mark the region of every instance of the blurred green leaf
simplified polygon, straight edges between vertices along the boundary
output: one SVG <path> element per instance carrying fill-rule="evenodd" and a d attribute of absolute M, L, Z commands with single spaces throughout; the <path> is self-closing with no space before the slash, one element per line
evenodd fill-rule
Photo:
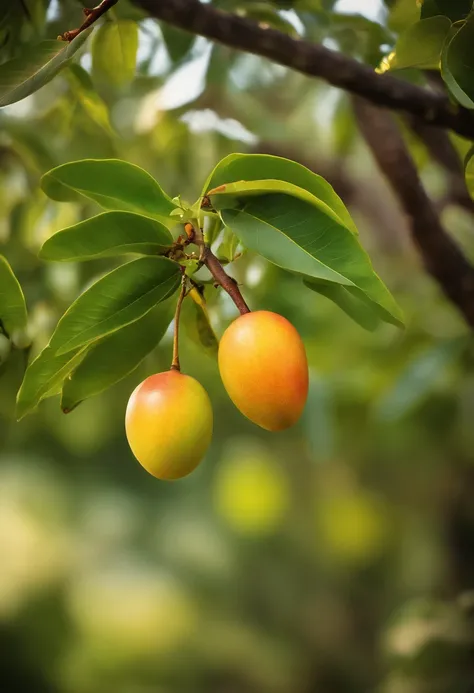
<path fill-rule="evenodd" d="M 345 205 L 326 180 L 300 164 L 280 157 L 261 154 L 231 154 L 220 161 L 208 178 L 203 189 L 203 196 L 208 191 L 227 184 L 241 181 L 274 180 L 284 181 L 307 191 L 327 205 L 330 209 L 334 211 L 344 225 L 356 235 L 357 229 Z"/>
<path fill-rule="evenodd" d="M 172 200 L 166 195 L 152 176 L 138 166 L 116 159 L 86 159 L 64 164 L 46 173 L 41 180 L 42 189 L 51 198 L 58 201 L 77 201 L 79 193 L 93 200 L 106 209 L 130 211 L 157 219 L 168 226 L 175 225 L 175 221 L 168 216 L 176 207 Z"/>
<path fill-rule="evenodd" d="M 474 199 L 474 146 L 469 151 L 466 157 L 465 166 L 465 171 L 466 183 L 470 194 Z"/>
<path fill-rule="evenodd" d="M 174 64 L 179 63 L 186 58 L 195 42 L 196 36 L 192 33 L 183 31 L 164 22 L 160 24 L 162 36 L 169 56 Z"/>
<path fill-rule="evenodd" d="M 440 62 L 442 49 L 451 28 L 451 22 L 447 17 L 437 16 L 422 20 L 411 26 L 399 37 L 394 50 L 390 55 L 383 59 L 377 71 L 381 73 L 391 70 L 411 68 L 426 69 L 438 69 Z"/>
<path fill-rule="evenodd" d="M 0 331 L 0 368 L 7 362 L 10 355 L 11 351 L 12 344 L 9 338 L 4 334 Z M 1 376 L 2 371 L 0 369 L 0 374 Z"/>
<path fill-rule="evenodd" d="M 25 331 L 27 324 L 27 312 L 25 300 L 21 287 L 12 269 L 6 259 L 0 254 L 0 321 L 10 337 L 14 338 L 16 331 Z"/>
<path fill-rule="evenodd" d="M 85 357 L 70 375 L 65 379 L 62 391 L 61 402 L 61 407 L 66 413 L 71 411 L 84 400 L 105 390 L 131 373 L 140 363 L 157 345 L 163 337 L 173 317 L 174 303 L 172 299 L 167 299 L 164 303 L 160 304 L 133 323 L 119 330 L 90 348 Z"/>
<path fill-rule="evenodd" d="M 422 20 L 436 16 L 443 15 L 447 17 L 453 22 L 465 19 L 472 9 L 472 0 L 423 0 L 421 8 L 421 14 L 420 16 Z"/>
<path fill-rule="evenodd" d="M 388 19 L 388 27 L 394 31 L 399 32 L 403 32 L 409 25 L 418 21 L 420 17 L 420 10 L 416 0 L 395 0 L 394 2 L 390 2 L 390 13 Z"/>
<path fill-rule="evenodd" d="M 39 254 L 40 258 L 51 261 L 75 261 L 133 253 L 156 255 L 162 252 L 172 244 L 173 239 L 167 228 L 159 222 L 147 217 L 129 212 L 115 211 L 103 213 L 57 232 L 44 243 Z"/>
<path fill-rule="evenodd" d="M 48 344 L 39 355 L 29 364 L 17 396 L 16 416 L 18 421 L 34 409 L 42 399 L 57 394 L 64 379 L 80 362 L 84 357 L 88 348 L 77 349 L 58 356 L 55 349 Z"/>
<path fill-rule="evenodd" d="M 97 93 L 88 72 L 79 65 L 73 64 L 69 66 L 68 75 L 69 79 L 72 84 L 74 94 L 90 118 L 106 131 L 110 135 L 114 134 L 110 122 L 109 113 L 106 104 Z"/>
<path fill-rule="evenodd" d="M 383 320 L 399 326 L 403 324 L 401 312 L 388 290 L 374 271 L 368 256 L 353 233 L 317 208 L 296 198 L 280 194 L 252 198 L 241 210 L 224 210 L 220 213 L 224 222 L 239 237 L 246 247 L 259 253 L 278 266 L 309 278 L 327 281 L 359 288 Z"/>
<path fill-rule="evenodd" d="M 442 52 L 441 67 L 441 74 L 450 92 L 459 103 L 466 108 L 474 109 L 474 60 L 472 48 L 474 37 L 474 16 L 471 16 L 457 32 L 453 26 L 453 35 L 446 43 Z"/>
<path fill-rule="evenodd" d="M 183 307 L 183 316 L 188 336 L 195 342 L 201 346 L 209 353 L 214 356 L 217 356 L 218 344 L 218 340 L 210 321 L 206 301 L 204 295 L 200 293 L 197 288 L 193 287 L 189 293 L 190 300 L 186 301 Z"/>
<path fill-rule="evenodd" d="M 320 377 L 310 371 L 308 398 L 307 404 L 303 413 L 303 422 L 308 443 L 313 457 L 318 460 L 323 461 L 330 460 L 334 453 L 336 437 L 336 431 L 334 405 L 334 396 L 331 385 L 327 378 Z"/>
<path fill-rule="evenodd" d="M 92 31 L 91 28 L 82 32 L 70 43 L 57 40 L 55 41 L 50 40 L 42 42 L 24 51 L 22 55 L 0 66 L 0 107 L 17 102 L 37 91 L 52 79 L 69 64 L 74 55 L 84 43 Z"/>
<path fill-rule="evenodd" d="M 466 343 L 466 339 L 453 339 L 441 343 L 427 349 L 415 357 L 407 366 L 390 390 L 383 395 L 377 403 L 375 411 L 378 417 L 387 421 L 395 421 L 407 415 L 424 402 L 437 386 L 440 380 L 445 374 L 448 368 L 458 357 Z"/>
<path fill-rule="evenodd" d="M 18 120 L 11 119 L 3 123 L 4 131 L 12 138 L 13 144 L 13 150 L 19 154 L 26 166 L 41 174 L 58 164 L 57 163 L 56 157 L 42 137 L 41 132 L 34 128 L 29 127 L 27 124 Z"/>
<path fill-rule="evenodd" d="M 133 80 L 135 74 L 138 45 L 138 26 L 136 22 L 128 20 L 120 20 L 118 21 L 107 21 L 102 24 L 97 31 L 92 46 L 92 67 L 94 79 L 100 82 L 113 85 L 120 88 Z"/>
<path fill-rule="evenodd" d="M 119 267 L 100 279 L 76 299 L 60 320 L 50 340 L 50 346 L 60 355 L 100 339 L 139 319 L 158 303 L 169 297 L 178 287 L 180 279 L 180 267 L 169 259 L 158 257 L 147 257 L 131 261 Z"/>
<path fill-rule="evenodd" d="M 372 304 L 366 298 L 363 292 L 356 287 L 346 286 L 324 282 L 312 282 L 305 280 L 305 285 L 309 288 L 327 298 L 337 305 L 352 319 L 363 328 L 369 331 L 373 331 L 380 325 L 381 321 L 379 314 Z"/>

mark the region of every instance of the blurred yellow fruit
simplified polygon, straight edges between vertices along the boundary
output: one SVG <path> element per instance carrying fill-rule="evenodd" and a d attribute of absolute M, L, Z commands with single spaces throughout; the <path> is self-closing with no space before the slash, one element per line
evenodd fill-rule
<path fill-rule="evenodd" d="M 289 504 L 289 491 L 287 479 L 274 460 L 264 449 L 242 446 L 222 461 L 218 469 L 214 487 L 214 500 L 216 509 L 220 516 L 237 532 L 249 535 L 263 535 L 275 531 L 281 524 Z"/>
<path fill-rule="evenodd" d="M 71 584 L 67 602 L 69 612 L 81 634 L 110 660 L 129 658 L 133 659 L 169 653 L 179 646 L 193 632 L 196 621 L 195 607 L 190 598 L 170 576 L 131 564 L 116 563 L 108 565 L 107 569 L 89 571 Z"/>
<path fill-rule="evenodd" d="M 390 533 L 390 525 L 388 515 L 383 503 L 377 497 L 365 492 L 342 492 L 333 496 L 317 500 L 316 517 L 316 537 L 319 546 L 323 546 L 330 558 L 336 562 L 351 565 L 357 565 L 369 562 L 378 556 L 383 551 Z"/>

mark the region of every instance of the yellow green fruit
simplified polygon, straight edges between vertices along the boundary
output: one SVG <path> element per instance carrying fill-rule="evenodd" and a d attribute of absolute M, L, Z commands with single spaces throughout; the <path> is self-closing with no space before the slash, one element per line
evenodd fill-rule
<path fill-rule="evenodd" d="M 127 438 L 132 451 L 139 462 L 148 472 L 159 479 L 170 480 L 181 478 L 193 471 L 202 459 L 211 441 L 213 422 L 211 403 L 205 389 L 193 378 L 175 370 L 171 370 L 150 376 L 135 389 L 128 402 L 125 420 Z"/>
<path fill-rule="evenodd" d="M 228 328 L 221 339 L 218 356 L 221 378 L 230 397 L 238 409 L 249 419 L 263 428 L 272 431 L 283 430 L 293 425 L 300 417 L 307 399 L 308 387 L 308 368 L 306 355 L 303 343 L 298 333 L 291 323 L 283 317 L 275 313 L 267 311 L 255 311 L 240 316 Z"/>

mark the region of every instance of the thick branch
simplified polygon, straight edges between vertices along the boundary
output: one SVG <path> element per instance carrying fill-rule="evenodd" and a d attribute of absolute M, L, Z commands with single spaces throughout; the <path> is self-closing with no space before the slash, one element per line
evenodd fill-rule
<path fill-rule="evenodd" d="M 454 203 L 464 208 L 471 213 L 474 212 L 474 202 L 471 197 L 467 188 L 462 162 L 459 155 L 450 139 L 449 134 L 439 128 L 430 126 L 417 118 L 411 117 L 409 123 L 413 131 L 424 144 L 432 157 L 448 174 L 449 184 L 449 190 L 446 199 L 446 203 Z"/>
<path fill-rule="evenodd" d="M 235 280 L 228 276 L 224 270 L 221 264 L 209 247 L 205 246 L 203 250 L 202 260 L 218 284 L 227 292 L 234 302 L 241 314 L 249 313 L 250 311 L 243 297 Z"/>
<path fill-rule="evenodd" d="M 67 31 L 59 37 L 62 40 L 70 42 L 80 33 L 90 27 L 94 23 L 113 6 L 117 4 L 118 0 L 103 0 L 95 7 L 90 9 L 86 8 L 83 9 L 86 18 L 82 25 L 75 29 Z"/>
<path fill-rule="evenodd" d="M 390 114 L 372 106 L 360 98 L 355 98 L 353 104 L 360 129 L 380 168 L 388 180 L 409 220 L 412 237 L 420 251 L 426 268 L 438 282 L 444 292 L 459 309 L 471 327 L 474 327 L 474 270 L 456 244 L 444 230 L 434 206 L 421 184 L 416 168 L 394 120 Z"/>
<path fill-rule="evenodd" d="M 230 47 L 265 57 L 275 62 L 310 76 L 320 78 L 334 86 L 363 97 L 381 106 L 410 113 L 430 124 L 451 129 L 463 136 L 474 139 L 474 117 L 471 112 L 458 106 L 454 106 L 444 94 L 416 86 L 387 75 L 378 74 L 370 67 L 342 54 L 304 40 L 296 39 L 280 31 L 260 25 L 248 19 L 224 12 L 198 0 L 134 0 L 135 4 L 139 5 L 152 16 L 189 32 L 201 35 Z"/>

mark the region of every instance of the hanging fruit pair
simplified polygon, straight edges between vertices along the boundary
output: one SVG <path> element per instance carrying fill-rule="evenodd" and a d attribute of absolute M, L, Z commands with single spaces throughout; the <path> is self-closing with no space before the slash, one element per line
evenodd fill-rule
<path fill-rule="evenodd" d="M 266 310 L 242 313 L 226 330 L 220 342 L 218 356 L 219 370 L 224 385 L 231 399 L 242 414 L 256 424 L 269 431 L 281 431 L 293 425 L 299 419 L 306 401 L 308 389 L 308 366 L 303 342 L 293 325 L 280 315 Z M 180 306 L 184 295 L 183 291 L 179 299 L 175 325 L 175 347 L 171 370 L 150 376 L 135 389 L 129 400 L 126 413 L 126 434 L 133 453 L 142 466 L 156 478 L 169 480 L 184 477 L 195 469 L 204 456 L 212 438 L 213 417 L 210 399 L 203 387 L 193 378 L 180 372 L 177 345 Z"/>

